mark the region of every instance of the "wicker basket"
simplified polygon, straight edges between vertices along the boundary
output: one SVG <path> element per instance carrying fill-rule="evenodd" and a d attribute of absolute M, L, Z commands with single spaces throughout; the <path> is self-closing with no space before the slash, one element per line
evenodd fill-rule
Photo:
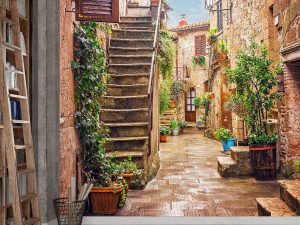
<path fill-rule="evenodd" d="M 91 192 L 90 193 L 90 197 L 92 205 L 92 213 L 96 215 L 114 215 L 118 210 L 118 205 L 120 196 L 122 189 L 122 185 L 118 185 L 114 187 L 102 188 L 92 188 Z"/>
<path fill-rule="evenodd" d="M 55 199 L 54 202 L 55 210 L 58 222 L 59 225 L 81 225 L 85 209 L 85 205 L 86 201 L 70 202 L 69 202 L 67 198 L 61 198 L 59 199 Z"/>

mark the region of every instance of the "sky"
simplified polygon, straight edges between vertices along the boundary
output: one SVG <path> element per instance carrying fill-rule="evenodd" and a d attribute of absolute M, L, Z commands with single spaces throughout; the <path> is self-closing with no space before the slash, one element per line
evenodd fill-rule
<path fill-rule="evenodd" d="M 201 21 L 205 21 L 209 19 L 208 9 L 207 11 L 205 8 L 205 0 L 167 0 L 168 3 L 173 10 L 173 11 L 169 12 L 169 16 L 168 27 L 171 28 L 177 26 L 181 14 L 186 14 L 188 23 L 192 23 Z"/>

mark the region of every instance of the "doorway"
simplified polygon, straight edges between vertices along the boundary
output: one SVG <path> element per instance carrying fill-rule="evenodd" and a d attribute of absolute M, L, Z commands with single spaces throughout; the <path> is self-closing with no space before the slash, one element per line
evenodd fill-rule
<path fill-rule="evenodd" d="M 187 122 L 196 122 L 196 108 L 194 104 L 194 100 L 196 96 L 196 92 L 195 88 L 190 88 L 186 95 L 186 109 L 185 118 Z"/>

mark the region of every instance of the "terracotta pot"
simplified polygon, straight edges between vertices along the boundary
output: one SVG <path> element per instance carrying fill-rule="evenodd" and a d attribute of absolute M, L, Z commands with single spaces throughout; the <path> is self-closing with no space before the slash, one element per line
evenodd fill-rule
<path fill-rule="evenodd" d="M 217 60 L 219 61 L 223 61 L 227 59 L 227 53 L 225 52 L 219 52 L 217 56 Z"/>
<path fill-rule="evenodd" d="M 90 196 L 92 207 L 92 213 L 96 215 L 114 215 L 118 210 L 118 205 L 120 196 L 122 189 L 122 185 L 116 183 L 114 187 L 101 188 L 97 188 L 97 187 L 91 189 Z"/>
<path fill-rule="evenodd" d="M 160 135 L 160 142 L 167 142 L 167 135 Z"/>
<path fill-rule="evenodd" d="M 170 100 L 169 104 L 170 108 L 175 108 L 176 106 L 176 101 L 174 100 Z"/>

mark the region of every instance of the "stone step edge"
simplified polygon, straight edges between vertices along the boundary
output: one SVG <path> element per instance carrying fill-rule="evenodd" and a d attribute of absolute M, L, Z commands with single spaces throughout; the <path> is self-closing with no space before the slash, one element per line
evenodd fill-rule
<path fill-rule="evenodd" d="M 261 216 L 281 216 L 279 217 L 286 216 L 295 216 L 295 212 L 290 209 L 289 207 L 281 198 L 277 197 L 278 198 L 258 198 L 256 199 L 258 211 L 258 215 Z"/>
<path fill-rule="evenodd" d="M 125 28 L 114 28 L 112 29 L 113 33 L 114 31 L 118 32 L 123 31 L 121 32 L 137 33 L 152 33 L 154 34 L 155 32 L 149 29 L 150 28 L 144 30 L 140 29 L 135 29 L 135 27 L 129 27 Z M 143 27 L 137 27 L 140 28 L 145 28 Z"/>
<path fill-rule="evenodd" d="M 128 63 L 124 64 L 109 64 L 109 67 L 135 67 L 146 66 L 150 66 L 153 64 L 149 63 Z"/>
<path fill-rule="evenodd" d="M 131 51 L 136 51 L 140 50 L 142 51 L 149 50 L 154 51 L 154 48 L 152 47 L 120 47 L 112 46 L 108 48 L 111 50 L 124 50 L 129 51 L 133 50 Z"/>
<path fill-rule="evenodd" d="M 137 95 L 135 96 L 104 96 L 104 98 L 121 99 L 128 99 L 143 98 L 148 98 L 148 95 Z"/>
<path fill-rule="evenodd" d="M 102 112 L 148 112 L 149 110 L 148 108 L 144 108 L 130 109 L 108 109 L 105 108 L 100 110 Z"/>
<path fill-rule="evenodd" d="M 138 123 L 105 123 L 102 125 L 109 127 L 137 127 L 148 126 L 148 123 L 146 122 L 142 122 Z"/>
<path fill-rule="evenodd" d="M 280 195 L 283 200 L 288 204 L 290 208 L 299 213 L 300 213 L 300 181 L 296 180 L 279 180 L 278 182 L 280 186 Z M 296 188 L 293 187 L 297 186 L 296 187 Z"/>
<path fill-rule="evenodd" d="M 142 136 L 140 137 L 121 137 L 113 138 L 109 138 L 109 141 L 113 142 L 117 142 L 132 141 L 145 141 L 149 139 L 148 135 L 146 138 L 146 136 Z"/>
<path fill-rule="evenodd" d="M 115 152 L 110 152 L 106 153 L 107 158 L 108 157 L 111 157 L 115 155 L 113 154 L 117 154 L 115 156 L 115 158 L 128 158 L 128 156 L 131 156 L 133 158 L 141 158 L 145 155 L 144 154 L 143 152 L 133 151 L 113 151 Z"/>
<path fill-rule="evenodd" d="M 150 76 L 150 73 L 143 73 L 129 74 L 116 74 L 112 73 L 108 76 L 113 77 L 141 77 Z"/>
<path fill-rule="evenodd" d="M 109 58 L 152 58 L 152 55 L 109 55 Z"/>
<path fill-rule="evenodd" d="M 123 38 L 112 38 L 109 40 L 114 41 L 120 41 L 135 42 L 141 41 L 146 42 L 152 42 L 155 40 L 153 39 L 145 39 L 139 38 L 141 39 L 137 38 L 133 39 Z"/>
<path fill-rule="evenodd" d="M 146 87 L 149 85 L 147 84 L 123 84 L 125 85 L 119 84 L 107 84 L 107 87 L 112 88 L 120 88 L 135 87 Z"/>

